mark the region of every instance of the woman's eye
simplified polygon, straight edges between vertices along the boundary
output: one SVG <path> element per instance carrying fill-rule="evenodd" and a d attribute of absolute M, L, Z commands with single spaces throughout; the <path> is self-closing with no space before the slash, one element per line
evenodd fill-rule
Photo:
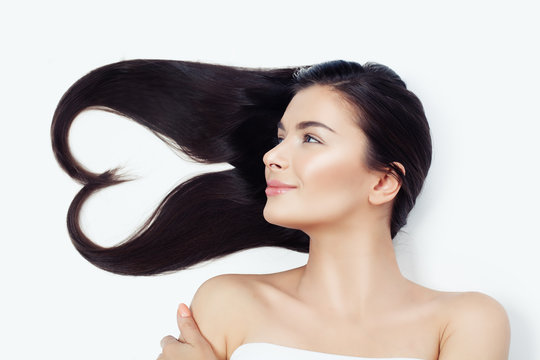
<path fill-rule="evenodd" d="M 313 137 L 307 134 L 305 135 L 304 136 L 304 141 L 310 143 L 319 143 L 319 141 Z"/>
<path fill-rule="evenodd" d="M 320 141 L 310 135 L 306 134 L 305 134 L 303 138 L 303 141 L 306 143 L 320 143 Z M 283 137 L 279 137 L 279 136 L 275 138 L 275 141 L 276 145 L 281 143 L 284 139 Z"/>

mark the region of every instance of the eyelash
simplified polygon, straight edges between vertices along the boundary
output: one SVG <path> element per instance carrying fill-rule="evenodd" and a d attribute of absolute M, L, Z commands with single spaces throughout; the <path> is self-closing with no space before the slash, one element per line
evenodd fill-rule
<path fill-rule="evenodd" d="M 321 143 L 318 139 L 309 134 L 304 134 L 303 138 L 305 143 Z M 278 136 L 277 139 L 277 144 L 279 144 L 283 139 Z M 315 140 L 315 142 L 306 141 L 307 138 Z"/>
<path fill-rule="evenodd" d="M 306 140 L 308 138 L 315 140 L 315 143 L 320 143 L 316 138 L 308 134 L 305 134 L 303 139 Z M 309 144 L 309 141 L 305 141 L 308 142 Z"/>

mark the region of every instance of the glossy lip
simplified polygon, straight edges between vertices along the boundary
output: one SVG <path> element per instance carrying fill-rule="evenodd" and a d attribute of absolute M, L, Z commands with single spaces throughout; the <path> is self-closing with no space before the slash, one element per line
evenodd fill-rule
<path fill-rule="evenodd" d="M 297 187 L 292 185 L 291 185 L 281 182 L 277 180 L 271 180 L 267 181 L 267 187 L 265 191 L 266 195 L 271 196 L 282 194 L 286 192 L 295 188 Z"/>

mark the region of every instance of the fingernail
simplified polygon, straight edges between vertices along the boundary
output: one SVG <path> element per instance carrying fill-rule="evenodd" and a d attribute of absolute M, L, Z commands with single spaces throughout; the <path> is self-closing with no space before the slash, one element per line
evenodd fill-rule
<path fill-rule="evenodd" d="M 191 313 L 188 307 L 183 303 L 182 302 L 179 306 L 178 310 L 180 313 L 182 318 L 183 317 L 188 317 L 192 314 Z"/>

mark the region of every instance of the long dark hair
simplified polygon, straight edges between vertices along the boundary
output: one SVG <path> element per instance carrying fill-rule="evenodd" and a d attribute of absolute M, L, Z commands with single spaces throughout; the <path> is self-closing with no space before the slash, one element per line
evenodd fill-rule
<path fill-rule="evenodd" d="M 152 275 L 184 269 L 203 261 L 221 257 L 240 250 L 264 246 L 277 246 L 305 253 L 309 251 L 309 237 L 301 231 L 269 224 L 262 216 L 266 200 L 263 155 L 276 144 L 277 125 L 289 102 L 298 91 L 315 84 L 330 85 L 357 109 L 357 122 L 369 140 L 366 163 L 370 169 L 393 169 L 402 185 L 394 201 L 391 218 L 391 235 L 392 239 L 404 225 L 422 187 L 431 162 L 431 141 L 429 127 L 420 101 L 406 86 L 399 76 L 386 66 L 374 63 L 360 64 L 343 60 L 329 61 L 320 64 L 287 68 L 248 68 L 187 61 L 153 60 L 129 60 L 111 64 L 95 69 L 74 83 L 61 98 L 54 114 L 51 129 L 52 147 L 58 163 L 70 176 L 84 185 L 72 201 L 67 214 L 68 231 L 74 245 L 81 255 L 98 267 L 114 273 L 126 275 Z M 98 174 L 87 171 L 72 155 L 68 146 L 68 133 L 72 122 L 82 110 L 96 108 L 126 116 L 146 127 L 170 146 L 203 163 L 230 163 L 233 169 L 199 175 L 182 183 L 167 195 L 148 219 L 128 237 L 113 247 L 105 248 L 94 243 L 80 230 L 79 219 L 81 206 L 92 193 L 102 188 L 131 180 L 118 173 L 118 168 Z M 406 168 L 406 177 L 394 163 L 399 162 Z"/>

